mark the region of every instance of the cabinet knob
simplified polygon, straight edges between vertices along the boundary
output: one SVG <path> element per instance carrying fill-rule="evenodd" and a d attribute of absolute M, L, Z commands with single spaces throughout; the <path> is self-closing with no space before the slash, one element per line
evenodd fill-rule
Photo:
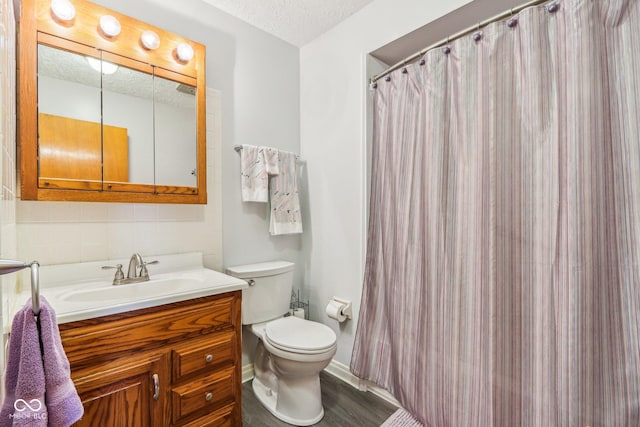
<path fill-rule="evenodd" d="M 211 392 L 207 392 L 205 395 L 205 400 L 207 401 L 211 401 L 213 397 L 213 394 Z"/>
<path fill-rule="evenodd" d="M 208 354 L 205 356 L 205 360 L 207 363 L 211 363 L 213 360 L 213 356 L 212 354 Z"/>

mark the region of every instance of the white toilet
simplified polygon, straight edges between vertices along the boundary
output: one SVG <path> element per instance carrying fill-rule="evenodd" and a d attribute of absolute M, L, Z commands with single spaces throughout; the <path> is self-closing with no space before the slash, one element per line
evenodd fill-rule
<path fill-rule="evenodd" d="M 276 417 L 290 424 L 304 426 L 315 424 L 322 419 L 324 412 L 322 405 L 319 374 L 330 362 L 336 351 L 336 335 L 332 329 L 320 323 L 306 320 L 294 316 L 282 317 L 289 309 L 293 280 L 294 263 L 282 261 L 268 262 L 227 268 L 227 274 L 246 280 L 250 288 L 243 290 L 242 303 L 242 324 L 251 326 L 251 330 L 259 339 L 255 355 L 254 366 L 255 376 L 252 384 L 254 393 L 261 403 Z"/>

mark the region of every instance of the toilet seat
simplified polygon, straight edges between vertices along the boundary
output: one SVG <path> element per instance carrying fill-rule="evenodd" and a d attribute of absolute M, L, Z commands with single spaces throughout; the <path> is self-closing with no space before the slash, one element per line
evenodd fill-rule
<path fill-rule="evenodd" d="M 289 316 L 269 322 L 265 325 L 264 332 L 265 340 L 274 347 L 284 351 L 301 354 L 317 354 L 326 352 L 336 346 L 336 335 L 334 331 L 326 325 L 316 322 L 306 320 L 293 316 Z"/>

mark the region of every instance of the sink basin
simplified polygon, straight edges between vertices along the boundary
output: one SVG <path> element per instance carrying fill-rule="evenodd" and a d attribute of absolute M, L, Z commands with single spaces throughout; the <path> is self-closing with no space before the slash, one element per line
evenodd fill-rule
<path fill-rule="evenodd" d="M 70 302 L 78 302 L 105 301 L 141 299 L 169 295 L 184 292 L 192 289 L 201 287 L 203 284 L 203 278 L 199 277 L 179 277 L 173 278 L 154 279 L 144 282 L 125 284 L 115 286 L 111 284 L 85 289 L 77 289 L 61 294 L 58 298 L 63 301 Z"/>
<path fill-rule="evenodd" d="M 203 267 L 201 253 L 188 253 L 184 254 L 162 255 L 151 257 L 159 262 L 149 267 L 150 281 L 112 286 L 113 272 L 103 270 L 101 266 L 108 265 L 125 264 L 129 259 L 117 259 L 84 263 L 44 266 L 40 267 L 40 292 L 54 310 L 59 324 L 127 312 L 245 289 L 249 285 L 243 280 Z M 30 295 L 29 290 L 16 297 L 16 312 L 21 301 L 26 301 Z"/>

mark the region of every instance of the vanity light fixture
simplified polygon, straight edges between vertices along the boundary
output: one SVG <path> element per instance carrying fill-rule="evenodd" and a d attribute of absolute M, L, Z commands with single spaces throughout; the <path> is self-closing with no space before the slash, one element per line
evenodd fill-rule
<path fill-rule="evenodd" d="M 114 17 L 110 15 L 105 15 L 100 18 L 100 27 L 104 34 L 109 37 L 115 37 L 120 34 L 121 30 L 121 25 L 119 21 Z"/>
<path fill-rule="evenodd" d="M 160 39 L 157 33 L 150 30 L 142 32 L 140 40 L 142 44 L 146 49 L 150 50 L 154 50 L 158 48 L 160 44 Z"/>
<path fill-rule="evenodd" d="M 51 9 L 55 17 L 60 20 L 65 22 L 73 20 L 75 17 L 76 12 L 74 7 L 69 0 L 51 0 Z"/>
<path fill-rule="evenodd" d="M 192 59 L 194 55 L 194 51 L 191 45 L 190 45 L 186 43 L 180 43 L 177 47 L 177 56 L 180 61 L 187 62 L 191 60 Z"/>
<path fill-rule="evenodd" d="M 88 62 L 92 69 L 105 75 L 109 75 L 113 74 L 117 71 L 118 67 L 117 65 L 109 62 L 100 60 L 92 57 L 86 57 Z"/>

